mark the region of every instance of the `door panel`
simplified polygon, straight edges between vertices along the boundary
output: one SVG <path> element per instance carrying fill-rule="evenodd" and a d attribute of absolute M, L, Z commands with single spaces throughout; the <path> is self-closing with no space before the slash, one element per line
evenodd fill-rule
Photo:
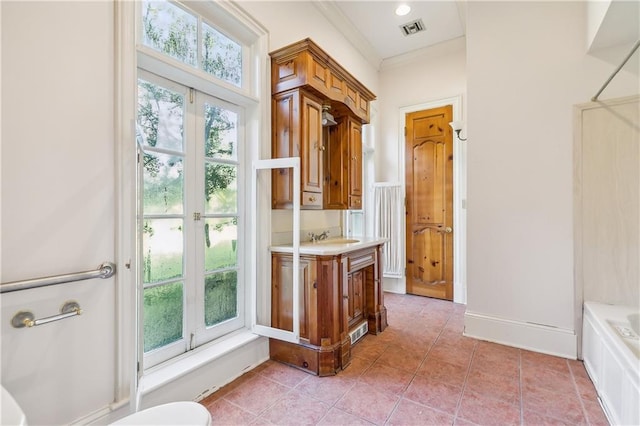
<path fill-rule="evenodd" d="M 301 152 L 301 159 L 302 163 L 301 168 L 303 174 L 302 185 L 302 191 L 321 193 L 323 180 L 323 168 L 322 151 L 324 150 L 322 138 L 322 105 L 318 102 L 303 94 L 302 101 L 302 118 L 301 122 L 302 130 L 302 136 L 301 149 L 306 152 Z"/>
<path fill-rule="evenodd" d="M 293 331 L 293 275 L 294 271 L 293 266 L 293 262 L 290 256 L 273 256 L 272 277 L 272 327 L 289 331 Z M 316 274 L 315 261 L 307 259 L 301 259 L 299 265 L 300 288 L 299 299 L 299 304 L 300 338 L 309 339 L 309 332 L 308 328 L 309 322 L 309 310 L 310 288 L 316 281 Z"/>
<path fill-rule="evenodd" d="M 439 108 L 411 113 L 406 116 L 406 212 L 407 293 L 453 300 L 453 145 L 452 132 L 448 124 L 452 118 L 452 106 Z"/>
<path fill-rule="evenodd" d="M 443 267 L 442 256 L 443 256 L 442 249 L 444 245 L 443 234 L 434 230 L 433 228 L 428 227 L 421 230 L 414 232 L 413 241 L 413 246 L 414 260 L 413 267 L 407 270 L 413 273 L 413 279 L 422 282 L 430 284 L 439 284 L 445 282 L 445 271 Z"/>

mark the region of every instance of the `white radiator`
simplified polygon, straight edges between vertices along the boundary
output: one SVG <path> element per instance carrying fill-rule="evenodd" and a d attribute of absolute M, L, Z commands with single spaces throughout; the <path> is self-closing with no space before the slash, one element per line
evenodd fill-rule
<path fill-rule="evenodd" d="M 384 246 L 383 255 L 383 277 L 402 278 L 404 271 L 403 253 L 404 217 L 404 202 L 401 185 L 390 183 L 374 183 L 374 227 L 375 236 L 379 237 L 383 237 L 388 239 Z"/>

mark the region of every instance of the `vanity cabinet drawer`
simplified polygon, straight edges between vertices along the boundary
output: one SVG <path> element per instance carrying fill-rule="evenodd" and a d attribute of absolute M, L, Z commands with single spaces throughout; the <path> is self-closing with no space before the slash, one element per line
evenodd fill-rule
<path fill-rule="evenodd" d="M 302 196 L 301 205 L 309 208 L 316 207 L 320 210 L 322 208 L 323 198 L 322 194 L 311 192 L 302 192 Z"/>
<path fill-rule="evenodd" d="M 362 209 L 362 200 L 360 196 L 349 196 L 349 209 L 355 210 L 359 210 Z"/>
<path fill-rule="evenodd" d="M 348 268 L 347 270 L 349 273 L 366 267 L 375 263 L 375 258 L 376 258 L 374 250 L 369 250 L 365 251 L 355 252 L 349 255 L 348 260 Z"/>

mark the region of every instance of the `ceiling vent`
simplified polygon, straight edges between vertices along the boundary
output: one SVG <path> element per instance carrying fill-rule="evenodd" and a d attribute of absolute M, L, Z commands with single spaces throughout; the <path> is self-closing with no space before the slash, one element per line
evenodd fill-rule
<path fill-rule="evenodd" d="M 415 20 L 400 26 L 400 28 L 402 32 L 405 36 L 408 36 L 425 30 L 425 26 L 422 20 L 423 19 L 418 19 L 416 20 Z"/>

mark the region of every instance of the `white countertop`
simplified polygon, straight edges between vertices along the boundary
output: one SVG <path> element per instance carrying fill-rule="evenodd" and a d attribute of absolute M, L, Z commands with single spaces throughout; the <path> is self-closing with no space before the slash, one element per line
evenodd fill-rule
<path fill-rule="evenodd" d="M 300 242 L 300 254 L 323 255 L 336 255 L 361 249 L 373 247 L 385 243 L 388 239 L 377 237 L 339 237 L 315 242 Z M 271 252 L 289 253 L 293 252 L 292 242 L 288 244 L 270 246 Z"/>

